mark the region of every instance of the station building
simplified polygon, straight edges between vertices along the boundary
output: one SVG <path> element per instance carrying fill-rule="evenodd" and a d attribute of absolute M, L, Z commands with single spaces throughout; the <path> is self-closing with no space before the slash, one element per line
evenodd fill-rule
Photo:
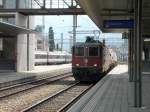
<path fill-rule="evenodd" d="M 34 27 L 34 17 L 32 17 L 26 16 L 16 12 L 17 13 L 0 13 L 0 18 L 1 24 L 4 24 L 6 30 L 4 32 L 6 33 L 4 34 L 3 35 L 1 31 L 0 34 L 0 71 L 4 71 L 7 70 L 20 72 L 21 71 L 33 70 L 34 68 L 34 60 L 35 42 L 36 42 L 35 35 L 34 33 L 23 33 L 28 29 L 33 29 Z M 3 8 L 16 8 L 14 0 L 0 0 L 0 7 Z M 20 7 L 28 7 L 30 3 L 29 1 L 25 3 L 25 1 L 23 0 L 18 3 L 22 6 Z M 9 27 L 12 27 L 12 30 L 10 31 Z M 4 26 L 0 25 L 2 27 Z M 6 22 L 8 23 L 5 23 Z"/>

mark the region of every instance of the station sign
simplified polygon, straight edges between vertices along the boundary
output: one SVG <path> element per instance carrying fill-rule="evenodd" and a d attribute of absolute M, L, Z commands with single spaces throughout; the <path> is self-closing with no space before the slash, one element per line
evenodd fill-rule
<path fill-rule="evenodd" d="M 130 19 L 132 20 L 104 20 L 103 25 L 104 28 L 119 29 L 130 29 L 134 28 L 134 20 Z"/>

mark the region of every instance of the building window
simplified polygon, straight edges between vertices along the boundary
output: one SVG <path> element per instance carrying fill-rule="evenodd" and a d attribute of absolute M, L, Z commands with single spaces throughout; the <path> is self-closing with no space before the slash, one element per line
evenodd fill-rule
<path fill-rule="evenodd" d="M 43 50 L 43 41 L 41 40 L 37 40 L 37 50 Z"/>
<path fill-rule="evenodd" d="M 30 0 L 20 0 L 19 5 L 20 8 L 32 8 L 32 2 L 36 2 L 33 0 L 34 1 Z"/>
<path fill-rule="evenodd" d="M 9 9 L 15 9 L 16 7 L 16 0 L 4 0 L 4 8 Z"/>
<path fill-rule="evenodd" d="M 4 22 L 10 23 L 11 24 L 15 24 L 15 18 L 13 17 L 0 17 L 0 20 Z"/>

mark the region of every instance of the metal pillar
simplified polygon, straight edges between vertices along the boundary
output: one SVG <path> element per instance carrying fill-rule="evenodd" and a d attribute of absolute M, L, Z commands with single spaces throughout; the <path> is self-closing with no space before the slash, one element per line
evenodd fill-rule
<path fill-rule="evenodd" d="M 43 7 L 45 10 L 46 6 L 46 0 L 43 0 Z"/>
<path fill-rule="evenodd" d="M 134 54 L 134 48 L 133 50 L 134 46 L 134 40 L 133 42 L 134 38 L 133 32 L 134 34 L 133 30 L 130 30 L 129 37 L 129 81 L 132 82 L 133 82 L 134 70 L 134 62 L 133 58 Z"/>
<path fill-rule="evenodd" d="M 131 69 L 132 71 L 131 67 L 132 69 L 131 64 L 131 47 L 132 49 L 131 44 L 131 37 L 132 39 L 131 35 L 131 31 L 129 32 L 128 41 L 128 67 L 129 79 L 130 83 L 131 81 L 131 74 L 132 76 Z"/>
<path fill-rule="evenodd" d="M 52 4 L 53 4 L 52 0 L 50 0 L 50 8 L 52 8 Z"/>
<path fill-rule="evenodd" d="M 69 40 L 70 50 L 70 54 L 72 52 L 73 40 L 71 35 Z"/>
<path fill-rule="evenodd" d="M 134 63 L 135 65 L 134 56 L 135 51 L 134 47 L 135 41 L 134 43 L 135 36 L 134 35 L 134 31 L 132 29 L 131 36 L 132 34 L 131 43 L 131 48 L 132 46 L 131 51 L 131 68 L 132 66 L 131 71 L 131 75 L 132 73 L 131 77 L 131 81 L 134 81 L 134 73 L 135 75 L 134 68 Z"/>
<path fill-rule="evenodd" d="M 141 107 L 142 105 L 142 83 L 141 68 L 141 58 L 142 50 L 142 46 L 141 41 L 142 43 L 141 27 L 142 10 L 142 0 L 135 0 L 135 40 L 134 38 L 135 45 L 134 47 L 135 53 L 134 57 L 135 61 L 135 67 L 134 82 L 134 106 L 137 107 Z"/>
<path fill-rule="evenodd" d="M 19 4 L 20 0 L 16 0 L 16 9 L 19 9 Z"/>
<path fill-rule="evenodd" d="M 59 9 L 60 1 L 59 0 L 58 1 L 58 7 Z"/>
<path fill-rule="evenodd" d="M 42 32 L 45 33 L 45 16 L 43 14 L 42 19 Z"/>
<path fill-rule="evenodd" d="M 73 0 L 71 0 L 71 5 L 73 8 Z"/>
<path fill-rule="evenodd" d="M 29 52 L 30 54 L 29 47 L 29 34 L 27 34 L 27 71 L 29 71 Z M 27 24 L 27 28 L 29 28 L 29 15 L 28 17 Z"/>
<path fill-rule="evenodd" d="M 73 45 L 75 45 L 76 41 L 76 34 L 77 22 L 77 15 L 73 15 Z"/>
<path fill-rule="evenodd" d="M 61 51 L 63 51 L 63 33 L 61 33 Z"/>

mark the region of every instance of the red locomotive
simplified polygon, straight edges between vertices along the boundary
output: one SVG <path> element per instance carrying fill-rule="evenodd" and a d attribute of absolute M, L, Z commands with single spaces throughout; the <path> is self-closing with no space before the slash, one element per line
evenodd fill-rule
<path fill-rule="evenodd" d="M 115 66 L 117 61 L 117 59 L 116 55 L 113 51 L 113 50 L 108 49 L 102 42 L 96 41 L 91 38 L 92 37 L 87 37 L 87 39 L 85 43 L 77 43 L 73 46 L 72 51 L 72 70 L 74 78 L 79 81 L 83 81 L 94 82 L 100 80 L 100 78 L 104 76 L 107 72 L 109 70 Z"/>

